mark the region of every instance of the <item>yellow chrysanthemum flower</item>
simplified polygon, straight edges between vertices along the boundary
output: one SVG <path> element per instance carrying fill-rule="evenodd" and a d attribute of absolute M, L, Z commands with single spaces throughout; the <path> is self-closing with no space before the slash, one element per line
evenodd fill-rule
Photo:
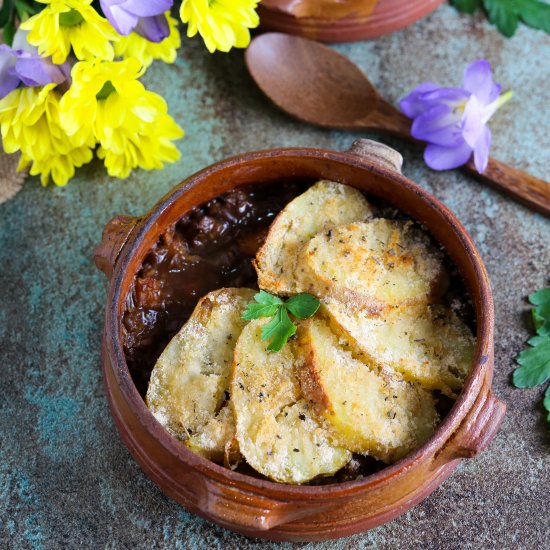
<path fill-rule="evenodd" d="M 179 152 L 172 141 L 183 136 L 183 131 L 167 113 L 167 106 L 163 98 L 157 94 L 146 90 L 138 80 L 144 70 L 136 59 L 131 58 L 123 61 L 107 62 L 96 61 L 76 63 L 72 71 L 72 85 L 61 101 L 61 120 L 64 130 L 79 144 L 85 143 L 91 136 L 101 144 L 97 156 L 104 159 L 109 175 L 122 178 L 127 177 L 133 168 L 140 167 L 145 169 L 162 168 L 164 162 L 173 162 L 179 158 Z"/>
<path fill-rule="evenodd" d="M 90 161 L 93 155 L 91 148 L 95 145 L 92 139 L 77 146 L 65 133 L 60 124 L 59 110 L 60 94 L 55 88 L 55 83 L 41 88 L 18 88 L 0 100 L 0 124 L 4 150 L 9 153 L 21 150 L 22 154 L 18 169 L 22 170 L 31 164 L 30 175 L 40 175 L 42 184 L 46 186 L 51 178 L 58 186 L 65 185 L 74 175 L 75 169 Z"/>
<path fill-rule="evenodd" d="M 116 56 L 125 58 L 134 57 L 146 68 L 150 66 L 154 59 L 160 59 L 167 63 L 172 63 L 176 60 L 177 50 L 181 44 L 180 35 L 177 26 L 177 21 L 167 13 L 166 14 L 170 29 L 170 35 L 159 43 L 151 42 L 134 31 L 127 36 L 121 36 L 118 42 L 114 43 L 115 53 Z"/>
<path fill-rule="evenodd" d="M 255 10 L 258 4 L 258 0 L 183 0 L 180 10 L 180 16 L 183 22 L 188 24 L 187 36 L 192 37 L 199 33 L 202 37 L 208 50 L 213 53 L 216 49 L 227 53 L 232 47 L 244 48 L 249 45 L 250 39 L 249 29 L 257 27 L 259 23 L 259 18 Z"/>
<path fill-rule="evenodd" d="M 30 31 L 27 40 L 38 48 L 40 55 L 46 57 L 51 55 L 55 64 L 60 64 L 65 61 L 72 48 L 76 57 L 81 60 L 103 59 L 112 60 L 114 55 L 113 45 L 109 42 L 118 40 L 119 36 L 109 22 L 98 14 L 90 4 L 92 0 L 36 0 L 47 5 L 44 9 L 20 25 L 23 30 Z"/>

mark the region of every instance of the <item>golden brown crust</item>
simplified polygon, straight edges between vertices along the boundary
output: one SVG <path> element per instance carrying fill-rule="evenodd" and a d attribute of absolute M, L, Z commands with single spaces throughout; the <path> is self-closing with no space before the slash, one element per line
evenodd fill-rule
<path fill-rule="evenodd" d="M 399 373 L 405 379 L 417 383 L 428 390 L 438 390 L 452 398 L 456 398 L 472 366 L 475 343 L 475 338 L 469 329 L 452 310 L 441 305 L 424 305 L 401 308 L 393 308 L 378 316 L 371 316 L 362 311 L 357 312 L 349 311 L 341 304 L 329 300 L 321 307 L 320 314 L 327 319 L 335 333 L 344 337 L 349 341 L 355 354 L 363 360 L 370 360 L 378 370 L 388 368 Z"/>
<path fill-rule="evenodd" d="M 418 386 L 405 381 L 394 373 L 383 370 L 377 373 L 367 362 L 360 361 L 352 355 L 348 342 L 332 333 L 327 323 L 320 318 L 312 318 L 301 326 L 298 335 L 298 348 L 305 359 L 299 379 L 303 382 L 302 390 L 315 404 L 316 410 L 326 418 L 341 445 L 355 452 L 368 454 L 380 460 L 390 463 L 400 458 L 423 442 L 432 434 L 438 419 L 432 395 Z"/>
<path fill-rule="evenodd" d="M 253 263 L 258 275 L 259 287 L 271 293 L 281 295 L 289 295 L 300 291 L 295 275 L 296 257 L 301 247 L 317 233 L 356 220 L 364 220 L 372 217 L 372 209 L 362 194 L 354 188 L 334 182 L 323 180 L 310 187 L 307 191 L 290 202 L 276 218 L 271 225 L 265 242 L 258 252 Z"/>
<path fill-rule="evenodd" d="M 256 320 L 249 323 L 240 336 L 236 347 L 231 382 L 232 403 L 236 424 L 236 436 L 242 454 L 250 466 L 267 477 L 284 483 L 303 483 L 319 475 L 332 474 L 345 465 L 351 457 L 350 452 L 334 444 L 328 432 L 301 393 L 296 371 L 299 361 L 293 343 L 289 342 L 281 351 L 274 353 L 267 352 L 265 342 L 261 342 L 261 329 L 265 321 Z"/>
<path fill-rule="evenodd" d="M 229 384 L 229 373 L 233 356 L 233 349 L 244 324 L 242 313 L 256 292 L 250 289 L 219 289 L 204 296 L 198 303 L 190 318 L 161 354 L 152 372 L 146 397 L 147 405 L 157 420 L 174 436 L 183 441 L 190 439 L 189 445 L 196 451 L 217 460 L 223 456 L 224 439 L 234 433 L 232 417 L 223 413 L 223 409 Z"/>
<path fill-rule="evenodd" d="M 426 236 L 410 223 L 381 219 L 364 222 L 356 222 L 336 227 L 313 237 L 302 248 L 297 261 L 297 272 L 301 287 L 322 300 L 331 299 L 341 302 L 348 308 L 355 311 L 363 310 L 371 315 L 379 314 L 387 308 L 429 302 L 443 270 L 441 253 L 431 246 Z"/>

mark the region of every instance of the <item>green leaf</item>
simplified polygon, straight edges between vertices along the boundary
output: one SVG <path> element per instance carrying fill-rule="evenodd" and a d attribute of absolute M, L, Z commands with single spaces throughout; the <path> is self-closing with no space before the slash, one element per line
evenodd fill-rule
<path fill-rule="evenodd" d="M 533 387 L 543 383 L 550 379 L 550 336 L 535 336 L 528 341 L 532 347 L 522 351 L 517 358 L 517 363 L 522 366 L 516 369 L 513 374 L 513 381 L 515 386 L 520 388 Z"/>
<path fill-rule="evenodd" d="M 496 25 L 500 32 L 507 37 L 512 37 L 515 33 L 518 27 L 519 19 L 517 12 L 516 0 L 483 0 L 485 8 L 489 16 L 490 22 Z"/>
<path fill-rule="evenodd" d="M 269 305 L 278 304 L 282 304 L 283 302 L 279 297 L 275 296 L 264 291 L 260 289 L 260 292 L 254 296 L 255 301 L 259 303 Z"/>
<path fill-rule="evenodd" d="M 476 11 L 481 7 L 481 0 L 451 0 L 451 4 L 457 9 L 462 12 L 472 14 Z"/>
<path fill-rule="evenodd" d="M 545 32 L 550 34 L 550 5 L 538 0 L 515 0 L 518 7 L 518 14 L 523 22 L 527 25 L 533 28 L 545 31 Z"/>
<path fill-rule="evenodd" d="M 289 310 L 296 318 L 302 319 L 306 319 L 312 316 L 319 308 L 320 302 L 310 294 L 305 293 L 294 296 L 285 302 L 280 298 L 262 290 L 254 296 L 255 302 L 248 304 L 242 316 L 246 320 L 257 319 L 263 317 L 273 317 L 262 329 L 262 341 L 267 340 L 271 340 L 267 349 L 274 352 L 280 351 L 290 337 L 296 332 L 297 328 L 288 315 Z"/>
<path fill-rule="evenodd" d="M 11 20 L 13 11 L 13 0 L 4 0 L 3 4 L 0 8 L 0 28 L 4 27 Z"/>
<path fill-rule="evenodd" d="M 14 25 L 12 21 L 10 21 L 4 26 L 3 33 L 3 37 L 6 44 L 10 46 L 13 44 L 13 41 L 16 30 Z"/>
<path fill-rule="evenodd" d="M 270 305 L 266 304 L 253 303 L 249 303 L 247 307 L 242 316 L 244 320 L 249 320 L 256 319 L 264 317 L 271 317 L 275 315 L 280 305 L 274 304 Z"/>
<path fill-rule="evenodd" d="M 262 341 L 271 340 L 267 350 L 274 352 L 280 351 L 284 346 L 289 338 L 296 332 L 296 327 L 289 318 L 288 313 L 285 307 L 279 307 L 277 312 L 271 321 L 262 327 Z"/>
<path fill-rule="evenodd" d="M 314 315 L 320 306 L 320 302 L 313 296 L 307 293 L 303 293 L 294 296 L 287 301 L 286 304 L 287 309 L 296 317 L 300 319 L 306 319 Z"/>
<path fill-rule="evenodd" d="M 543 405 L 548 412 L 547 420 L 550 422 L 550 385 L 546 390 L 545 394 L 544 395 Z"/>
<path fill-rule="evenodd" d="M 529 296 L 529 300 L 535 307 L 532 312 L 536 332 L 540 335 L 550 335 L 550 288 L 544 288 Z"/>
<path fill-rule="evenodd" d="M 263 317 L 270 317 L 276 314 L 277 310 L 283 303 L 281 299 L 262 290 L 253 297 L 257 303 L 249 303 L 242 317 L 247 320 L 257 319 Z"/>

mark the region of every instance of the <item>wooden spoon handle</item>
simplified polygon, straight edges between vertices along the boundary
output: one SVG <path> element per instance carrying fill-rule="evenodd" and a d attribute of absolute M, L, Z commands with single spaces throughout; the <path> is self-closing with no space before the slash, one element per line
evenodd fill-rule
<path fill-rule="evenodd" d="M 465 167 L 466 170 L 472 173 L 477 177 L 488 183 L 514 198 L 525 205 L 543 214 L 550 217 L 550 183 L 529 174 L 513 167 L 505 164 L 491 157 L 487 169 L 480 175 L 471 160 Z"/>

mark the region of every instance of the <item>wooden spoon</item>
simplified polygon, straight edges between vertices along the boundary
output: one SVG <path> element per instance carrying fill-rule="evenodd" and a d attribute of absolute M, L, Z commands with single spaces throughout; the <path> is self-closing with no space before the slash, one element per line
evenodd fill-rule
<path fill-rule="evenodd" d="M 280 33 L 267 33 L 254 38 L 247 50 L 245 56 L 248 69 L 261 90 L 280 108 L 297 119 L 323 127 L 350 130 L 382 131 L 404 138 L 413 139 L 410 132 L 412 122 L 396 108 L 384 100 L 360 69 L 348 59 L 332 49 L 312 40 Z M 491 158 L 484 174 L 479 174 L 471 160 L 464 168 L 528 206 L 550 217 L 550 185 L 546 182 Z"/>

